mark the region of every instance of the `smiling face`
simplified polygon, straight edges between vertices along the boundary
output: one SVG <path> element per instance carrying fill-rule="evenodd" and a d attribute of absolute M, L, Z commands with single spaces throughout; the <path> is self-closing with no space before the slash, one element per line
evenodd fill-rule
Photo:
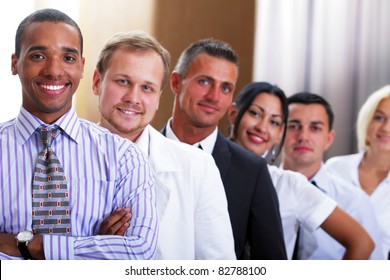
<path fill-rule="evenodd" d="M 174 72 L 171 77 L 171 86 L 176 95 L 174 114 L 174 118 L 184 120 L 186 124 L 201 128 L 207 128 L 214 129 L 225 114 L 232 101 L 234 91 L 238 73 L 237 68 L 235 64 L 227 60 L 210 56 L 203 53 L 194 58 L 185 76 L 181 77 L 178 73 Z"/>
<path fill-rule="evenodd" d="M 386 152 L 390 152 L 390 97 L 382 100 L 379 104 L 369 125 L 367 131 L 367 140 L 369 149 L 374 151 L 377 153 Z"/>
<path fill-rule="evenodd" d="M 162 89 L 162 83 L 164 71 L 163 63 L 161 58 L 156 52 L 151 50 L 145 51 L 130 51 L 120 48 L 115 50 L 107 66 L 106 72 L 102 74 L 95 70 L 93 81 L 93 88 L 94 94 L 99 96 L 100 125 L 121 136 L 129 139 L 135 141 L 142 132 L 145 127 L 151 122 L 158 108 Z"/>
<path fill-rule="evenodd" d="M 83 74 L 84 60 L 81 56 L 81 49 L 79 33 L 74 27 L 64 23 L 42 22 L 35 22 L 26 27 L 21 44 L 21 49 L 20 56 L 12 55 L 12 71 L 14 75 L 18 74 L 22 85 L 22 106 L 28 111 L 33 114 L 46 123 L 53 123 L 71 108 L 73 95 L 76 91 Z"/>
<path fill-rule="evenodd" d="M 237 137 L 236 142 L 245 148 L 261 156 L 263 156 L 272 146 L 280 141 L 283 131 L 283 117 L 281 101 L 278 97 L 265 92 L 257 95 L 248 109 L 243 115 L 237 130 Z M 236 116 L 233 113 L 231 120 L 232 124 Z"/>
<path fill-rule="evenodd" d="M 322 164 L 324 152 L 329 148 L 333 141 L 334 135 L 334 131 L 329 131 L 329 123 L 327 114 L 325 108 L 319 104 L 307 104 L 294 103 L 289 105 L 289 116 L 285 141 L 283 149 L 285 164 L 289 169 L 299 171 L 300 168 L 314 166 L 316 170 Z"/>

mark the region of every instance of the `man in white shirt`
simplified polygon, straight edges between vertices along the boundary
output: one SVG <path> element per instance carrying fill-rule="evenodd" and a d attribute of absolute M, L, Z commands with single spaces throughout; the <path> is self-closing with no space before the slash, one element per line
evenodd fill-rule
<path fill-rule="evenodd" d="M 337 202 L 341 208 L 358 221 L 367 231 L 376 244 L 375 248 L 369 259 L 385 259 L 382 255 L 379 241 L 379 232 L 373 208 L 368 196 L 362 191 L 349 185 L 347 182 L 329 173 L 323 163 L 324 155 L 325 151 L 330 147 L 333 141 L 335 133 L 332 129 L 333 119 L 333 113 L 329 103 L 320 96 L 312 93 L 304 92 L 292 95 L 288 98 L 289 108 L 289 115 L 286 136 L 283 149 L 283 168 L 299 172 L 306 176 L 314 185 Z M 301 228 L 299 241 L 298 256 L 299 259 L 341 259 L 345 251 L 344 247 L 342 246 L 321 229 L 311 233 Z"/>
<path fill-rule="evenodd" d="M 227 208 L 227 201 L 219 171 L 212 157 L 199 149 L 189 145 L 170 140 L 154 129 L 150 124 L 158 108 L 162 90 L 168 79 L 169 71 L 169 53 L 151 36 L 145 32 L 135 31 L 120 33 L 111 38 L 105 45 L 101 51 L 93 79 L 93 93 L 99 97 L 100 125 L 119 135 L 136 143 L 147 156 L 155 175 L 159 220 L 160 224 L 156 255 L 156 259 L 235 259 L 233 235 Z M 120 209 L 105 221 L 103 234 L 121 234 L 131 221 L 125 209 Z"/>

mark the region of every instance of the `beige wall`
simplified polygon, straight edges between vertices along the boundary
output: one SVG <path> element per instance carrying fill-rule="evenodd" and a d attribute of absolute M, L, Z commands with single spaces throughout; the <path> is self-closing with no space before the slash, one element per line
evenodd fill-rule
<path fill-rule="evenodd" d="M 132 29 L 141 29 L 149 32 L 159 40 L 171 53 L 173 67 L 181 51 L 192 42 L 204 38 L 212 37 L 226 41 L 236 50 L 240 58 L 240 73 L 236 93 L 244 85 L 252 80 L 252 69 L 254 37 L 254 26 L 255 0 L 198 0 L 194 1 L 184 0 L 116 0 L 114 1 L 81 1 L 80 16 L 80 23 L 84 36 L 84 45 L 86 61 L 85 73 L 76 98 L 76 109 L 80 117 L 95 121 L 99 120 L 96 102 L 96 97 L 92 95 L 91 84 L 92 74 L 100 49 L 106 40 L 117 32 Z M 173 95 L 168 85 L 164 91 L 160 104 L 160 108 L 153 122 L 153 126 L 160 129 L 171 115 L 173 100 Z M 226 132 L 227 122 L 226 116 L 220 126 L 222 132 Z"/>
<path fill-rule="evenodd" d="M 83 80 L 81 82 L 75 98 L 75 104 L 78 115 L 83 118 L 98 122 L 97 97 L 92 94 L 92 76 L 95 68 L 99 53 L 106 40 L 118 32 L 134 29 L 141 29 L 146 31 L 152 33 L 153 23 L 153 11 L 154 0 L 130 0 L 98 1 L 88 0 L 86 1 L 80 1 L 80 14 L 79 23 L 83 33 L 84 39 L 84 56 L 86 60 Z"/>

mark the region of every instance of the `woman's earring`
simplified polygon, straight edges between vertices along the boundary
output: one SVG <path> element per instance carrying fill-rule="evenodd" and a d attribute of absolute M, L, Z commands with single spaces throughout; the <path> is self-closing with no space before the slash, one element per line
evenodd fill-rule
<path fill-rule="evenodd" d="M 228 138 L 235 140 L 233 139 L 234 129 L 234 124 L 230 124 L 227 129 L 227 132 Z"/>
<path fill-rule="evenodd" d="M 272 149 L 272 153 L 271 154 L 272 158 L 275 158 L 276 156 L 275 146 L 273 146 Z"/>
<path fill-rule="evenodd" d="M 276 160 L 277 156 L 277 150 L 279 145 L 280 144 L 276 143 L 271 147 L 270 151 L 267 156 L 267 162 L 270 164 L 274 164 Z"/>

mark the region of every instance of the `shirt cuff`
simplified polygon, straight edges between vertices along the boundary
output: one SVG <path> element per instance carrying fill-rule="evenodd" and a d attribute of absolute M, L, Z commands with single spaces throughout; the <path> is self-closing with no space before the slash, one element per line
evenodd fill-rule
<path fill-rule="evenodd" d="M 69 236 L 57 235 L 43 235 L 43 246 L 45 258 L 47 260 L 70 260 L 74 259 L 74 237 Z"/>

